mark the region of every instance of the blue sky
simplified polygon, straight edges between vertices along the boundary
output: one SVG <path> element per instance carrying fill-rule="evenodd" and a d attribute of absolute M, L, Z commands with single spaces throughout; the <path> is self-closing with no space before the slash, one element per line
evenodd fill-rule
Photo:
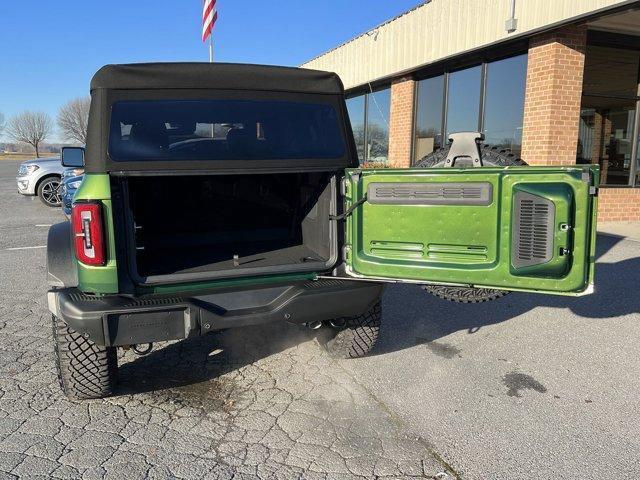
<path fill-rule="evenodd" d="M 88 93 L 88 86 L 92 74 L 104 64 L 155 61 L 208 61 L 208 52 L 200 37 L 202 0 L 58 0 L 0 0 L 0 50 L 0 110 L 7 118 L 22 110 L 43 110 L 55 118 L 59 106 L 68 100 Z M 422 2 L 418 0 L 239 0 L 217 0 L 219 18 L 214 31 L 215 57 L 217 61 L 296 65 Z"/>

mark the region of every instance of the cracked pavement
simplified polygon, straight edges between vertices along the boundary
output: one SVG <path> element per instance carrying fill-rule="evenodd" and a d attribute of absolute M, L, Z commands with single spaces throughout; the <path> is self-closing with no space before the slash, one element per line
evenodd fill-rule
<path fill-rule="evenodd" d="M 10 251 L 8 247 L 45 245 L 47 228 L 34 226 L 61 221 L 62 213 L 42 206 L 37 199 L 18 197 L 12 176 L 17 169 L 16 162 L 4 162 L 0 164 L 0 215 L 0 271 L 3 279 L 0 298 L 0 478 L 31 477 L 56 478 L 214 478 L 224 479 L 283 478 L 325 479 L 446 477 L 447 468 L 432 452 L 424 440 L 405 431 L 404 424 L 339 365 L 325 354 L 309 330 L 287 325 L 277 325 L 229 330 L 185 341 L 158 344 L 148 356 L 141 357 L 119 350 L 119 390 L 116 396 L 103 400 L 70 402 L 61 394 L 55 372 L 50 316 L 46 306 L 45 249 Z"/>
<path fill-rule="evenodd" d="M 61 220 L 63 215 L 15 192 L 14 178 L 18 163 L 0 160 L 0 478 L 92 478 L 349 479 L 353 478 L 522 479 L 640 479 L 640 304 L 640 240 L 599 235 L 595 295 L 573 298 L 513 293 L 498 301 L 479 305 L 450 304 L 425 294 L 417 286 L 389 286 L 383 298 L 383 324 L 379 346 L 373 356 L 351 361 L 330 360 L 308 330 L 282 325 L 237 329 L 180 342 L 162 344 L 146 357 L 120 352 L 120 388 L 117 396 L 104 400 L 71 403 L 61 395 L 55 375 L 50 321 L 45 298 L 45 248 L 13 251 L 7 248 L 44 246 L 48 224 Z"/>
<path fill-rule="evenodd" d="M 444 470 L 420 439 L 405 434 L 401 423 L 320 350 L 306 332 L 284 326 L 232 330 L 182 342 L 164 344 L 143 358 L 129 353 L 119 356 L 121 388 L 117 396 L 105 400 L 70 403 L 60 394 L 55 375 L 48 314 L 43 299 L 15 291 L 0 298 L 0 368 L 0 453 L 0 470 L 19 476 L 30 474 L 64 478 L 302 478 L 418 477 L 435 475 Z"/>

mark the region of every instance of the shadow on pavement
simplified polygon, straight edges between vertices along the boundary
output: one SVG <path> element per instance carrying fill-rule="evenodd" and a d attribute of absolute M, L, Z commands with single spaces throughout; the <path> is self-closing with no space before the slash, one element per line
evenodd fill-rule
<path fill-rule="evenodd" d="M 640 283 L 640 256 L 613 263 L 597 263 L 595 275 L 596 287 L 594 294 L 578 297 L 568 297 L 539 294 L 513 293 L 496 301 L 478 304 L 459 304 L 439 299 L 428 294 L 417 287 L 394 288 L 388 290 L 383 306 L 385 320 L 378 347 L 373 354 L 383 354 L 434 341 L 457 331 L 466 330 L 471 334 L 478 332 L 483 326 L 499 323 L 526 313 L 537 307 L 548 307 L 569 310 L 586 319 L 605 319 L 640 312 L 640 296 L 621 294 Z M 624 238 L 605 235 L 599 235 L 596 258 L 600 259 Z"/>
<path fill-rule="evenodd" d="M 199 384 L 220 377 L 226 373 L 237 370 L 313 338 L 313 332 L 303 327 L 279 323 L 275 324 L 225 330 L 169 344 L 153 350 L 150 354 L 133 358 L 131 353 L 126 355 L 128 362 L 121 364 L 119 370 L 119 394 L 123 395 L 161 390 Z M 232 386 L 226 384 L 218 384 L 215 394 L 223 397 L 227 394 L 231 395 Z M 219 399 L 224 402 L 224 398 Z"/>
<path fill-rule="evenodd" d="M 592 318 L 611 318 L 640 311 L 640 296 L 620 294 L 640 284 L 640 257 L 613 263 L 598 263 L 596 270 L 596 293 L 582 297 L 565 297 L 536 294 L 513 293 L 497 301 L 479 304 L 457 304 L 433 297 L 416 286 L 392 286 L 387 289 L 383 302 L 384 320 L 378 345 L 373 355 L 383 354 L 431 342 L 457 331 L 466 330 L 471 334 L 478 332 L 483 326 L 499 323 L 523 314 L 537 307 L 567 308 L 587 321 Z M 120 365 L 120 394 L 148 392 L 199 384 L 214 379 L 311 339 L 316 335 L 305 328 L 284 324 L 268 325 L 227 330 L 170 344 L 143 357 L 138 357 Z M 623 238 L 599 235 L 597 257 L 601 258 Z M 228 385 L 218 385 L 218 395 L 224 396 Z"/>

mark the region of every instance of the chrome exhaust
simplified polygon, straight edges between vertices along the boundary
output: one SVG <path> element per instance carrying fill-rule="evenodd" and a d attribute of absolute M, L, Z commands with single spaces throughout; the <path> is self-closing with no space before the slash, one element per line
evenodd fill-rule
<path fill-rule="evenodd" d="M 333 328 L 339 329 L 343 328 L 346 324 L 346 320 L 343 318 L 339 318 L 337 319 L 333 319 L 329 321 L 330 326 Z"/>
<path fill-rule="evenodd" d="M 139 356 L 143 356 L 148 354 L 152 351 L 153 347 L 153 343 L 149 343 L 144 346 L 143 348 L 140 344 L 136 344 L 132 346 L 132 349 L 135 354 Z"/>

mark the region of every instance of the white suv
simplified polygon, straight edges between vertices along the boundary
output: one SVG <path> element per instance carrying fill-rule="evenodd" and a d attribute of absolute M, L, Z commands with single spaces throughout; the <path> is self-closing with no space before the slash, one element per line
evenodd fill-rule
<path fill-rule="evenodd" d="M 24 162 L 20 165 L 16 179 L 19 193 L 25 195 L 37 195 L 44 204 L 51 207 L 57 207 L 61 205 L 61 201 L 59 193 L 60 182 L 62 174 L 65 169 L 61 163 L 60 158 L 51 158 L 35 159 Z"/>

